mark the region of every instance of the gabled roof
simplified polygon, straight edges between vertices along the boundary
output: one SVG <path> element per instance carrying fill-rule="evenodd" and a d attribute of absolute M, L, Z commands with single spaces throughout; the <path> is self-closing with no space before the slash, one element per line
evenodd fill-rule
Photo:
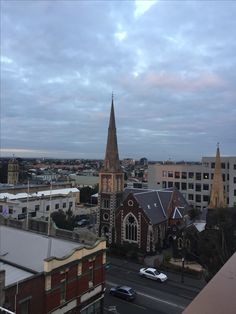
<path fill-rule="evenodd" d="M 146 214 L 150 220 L 152 224 L 158 224 L 163 222 L 168 219 L 168 209 L 172 200 L 173 193 L 177 193 L 178 204 L 174 207 L 178 208 L 173 212 L 172 218 L 179 219 L 183 218 L 185 211 L 186 207 L 188 204 L 182 195 L 178 190 L 174 189 L 156 190 L 139 189 L 125 188 L 123 196 L 125 200 L 129 194 L 132 194 Z"/>
<path fill-rule="evenodd" d="M 179 209 L 177 208 L 179 207 L 175 207 L 172 217 L 172 219 L 179 219 L 183 218 L 182 214 L 181 214 Z"/>

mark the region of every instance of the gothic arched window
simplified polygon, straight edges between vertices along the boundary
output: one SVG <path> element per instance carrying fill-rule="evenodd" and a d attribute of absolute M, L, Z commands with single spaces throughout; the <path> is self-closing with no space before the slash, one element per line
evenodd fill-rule
<path fill-rule="evenodd" d="M 135 242 L 137 242 L 137 236 L 138 226 L 137 219 L 131 214 L 129 214 L 126 218 L 124 222 L 125 232 L 125 239 L 128 240 Z"/>

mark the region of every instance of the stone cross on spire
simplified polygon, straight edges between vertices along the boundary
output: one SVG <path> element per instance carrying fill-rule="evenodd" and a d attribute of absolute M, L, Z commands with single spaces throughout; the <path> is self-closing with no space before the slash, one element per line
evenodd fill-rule
<path fill-rule="evenodd" d="M 119 158 L 117 140 L 116 129 L 115 116 L 114 109 L 113 92 L 112 94 L 112 99 L 110 117 L 108 132 L 107 142 L 105 158 L 103 171 L 108 172 L 120 172 L 121 170 Z"/>
<path fill-rule="evenodd" d="M 215 168 L 214 173 L 212 186 L 210 199 L 210 203 L 208 207 L 209 208 L 222 208 L 226 207 L 224 193 L 224 189 L 222 176 L 221 167 L 221 161 L 220 154 L 219 143 L 217 143 L 217 149 L 215 161 Z"/>

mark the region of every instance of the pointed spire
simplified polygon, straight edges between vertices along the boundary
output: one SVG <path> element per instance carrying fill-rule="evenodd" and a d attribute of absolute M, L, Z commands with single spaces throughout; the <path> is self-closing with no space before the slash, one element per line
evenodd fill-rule
<path fill-rule="evenodd" d="M 224 195 L 224 188 L 222 176 L 221 167 L 221 161 L 220 154 L 219 143 L 217 143 L 217 148 L 215 162 L 215 167 L 212 186 L 211 192 L 210 203 L 208 207 L 209 208 L 222 208 L 226 207 Z"/>
<path fill-rule="evenodd" d="M 107 141 L 106 152 L 104 163 L 104 167 L 103 171 L 110 172 L 118 172 L 121 170 L 120 165 L 118 150 L 117 140 L 116 129 L 115 119 L 114 106 L 113 94 L 112 92 L 112 97 L 111 108 L 109 124 Z"/>

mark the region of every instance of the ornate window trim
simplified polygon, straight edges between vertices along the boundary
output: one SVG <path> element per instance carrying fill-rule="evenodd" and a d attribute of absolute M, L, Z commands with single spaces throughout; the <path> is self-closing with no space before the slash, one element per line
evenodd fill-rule
<path fill-rule="evenodd" d="M 128 206 L 133 206 L 134 204 L 133 200 L 128 200 Z"/>
<path fill-rule="evenodd" d="M 129 241 L 131 243 L 138 243 L 138 221 L 136 217 L 131 213 L 128 213 L 124 219 L 123 223 L 124 233 L 124 239 L 125 241 Z"/>

